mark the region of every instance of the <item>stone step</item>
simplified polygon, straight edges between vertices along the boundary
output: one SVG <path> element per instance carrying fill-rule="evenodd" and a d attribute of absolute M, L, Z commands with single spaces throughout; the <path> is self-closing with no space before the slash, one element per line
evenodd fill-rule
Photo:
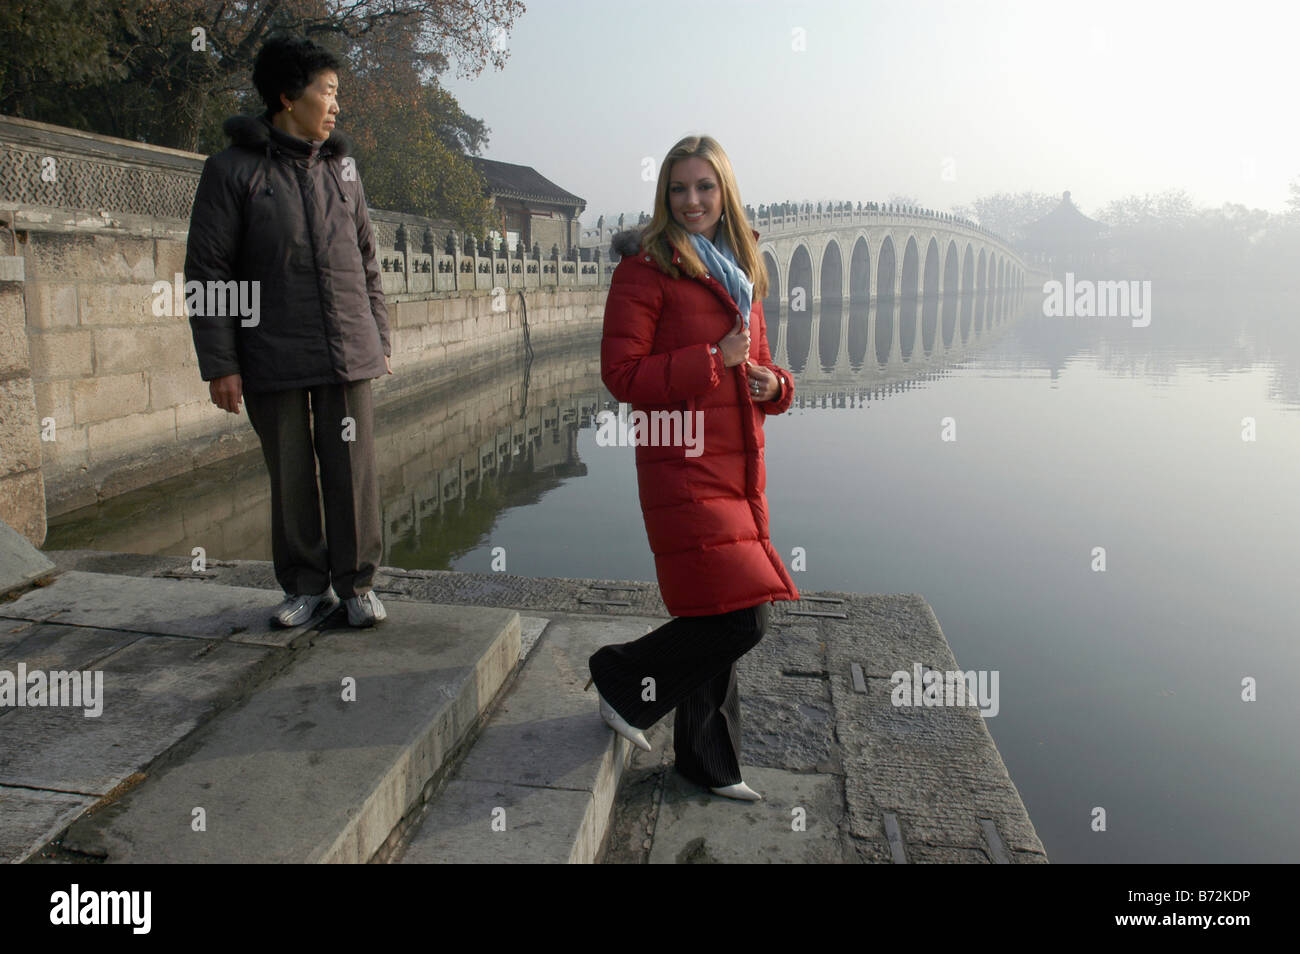
<path fill-rule="evenodd" d="M 65 570 L 49 585 L 0 604 L 0 679 L 11 686 L 42 676 L 18 698 L 5 698 L 0 706 L 0 862 L 21 861 L 39 851 L 73 820 L 120 787 L 138 782 L 147 767 L 185 737 L 285 665 L 319 618 L 292 629 L 271 629 L 268 614 L 281 595 L 266 589 Z M 68 686 L 79 699 L 58 701 L 30 694 L 52 673 L 91 675 L 86 686 Z"/>
<path fill-rule="evenodd" d="M 388 620 L 371 629 L 353 630 L 337 615 L 330 620 L 338 626 L 316 632 L 285 668 L 205 724 L 151 768 L 145 781 L 72 824 L 62 840 L 65 848 L 119 862 L 244 863 L 369 862 L 406 814 L 419 806 L 425 790 L 466 740 L 520 659 L 521 619 L 516 610 L 387 600 Z"/>
<path fill-rule="evenodd" d="M 427 807 L 425 814 L 396 853 L 399 863 L 590 863 L 596 860 L 608 830 L 618 784 L 633 747 L 600 719 L 596 689 L 582 690 L 589 676 L 587 658 L 602 645 L 638 639 L 664 620 L 632 616 L 608 617 L 551 614 L 537 652 L 532 653 L 465 758 Z"/>

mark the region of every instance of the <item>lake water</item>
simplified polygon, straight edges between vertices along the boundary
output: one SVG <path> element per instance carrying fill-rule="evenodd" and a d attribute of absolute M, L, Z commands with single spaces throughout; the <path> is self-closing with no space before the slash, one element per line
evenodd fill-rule
<path fill-rule="evenodd" d="M 795 546 L 808 554 L 799 589 L 921 594 L 931 604 L 962 668 L 999 671 L 999 713 L 986 721 L 1050 857 L 1055 862 L 1295 862 L 1300 837 L 1293 819 L 1300 779 L 1300 667 L 1295 641 L 1300 535 L 1300 329 L 1293 295 L 1159 284 L 1148 328 L 1120 319 L 1045 318 L 1037 299 L 995 306 L 990 328 L 983 307 L 926 309 L 914 333 L 886 332 L 877 315 L 844 308 L 848 361 L 837 354 L 833 333 L 813 337 L 808 317 L 789 330 L 800 406 L 766 421 L 768 495 L 773 542 L 788 562 Z M 655 580 L 638 503 L 632 447 L 599 447 L 592 416 L 617 405 L 601 385 L 597 336 L 562 354 L 538 354 L 383 411 L 378 442 L 388 565 L 487 572 L 497 547 L 514 575 Z M 268 490 L 260 455 L 251 454 L 51 521 L 46 548 L 86 547 L 185 556 L 202 544 L 210 558 L 270 559 Z M 911 354 L 881 369 L 891 344 Z M 1257 681 L 1258 701 L 1242 701 L 1246 679 Z M 1243 418 L 1253 418 L 1256 440 L 1243 441 Z M 1092 831 L 1095 809 L 1106 812 L 1106 831 Z M 1096 547 L 1105 548 L 1105 572 L 1094 570 Z M 945 419 L 951 417 L 956 440 L 942 440 Z M 835 329 L 835 316 L 819 315 L 820 327 Z"/>

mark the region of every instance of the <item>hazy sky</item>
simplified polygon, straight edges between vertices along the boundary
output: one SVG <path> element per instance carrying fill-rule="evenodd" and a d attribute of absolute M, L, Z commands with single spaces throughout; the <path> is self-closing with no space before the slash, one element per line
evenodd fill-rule
<path fill-rule="evenodd" d="M 649 210 L 654 184 L 641 178 L 645 156 L 657 161 L 683 135 L 705 133 L 718 138 L 733 162 L 745 203 L 831 198 L 865 202 L 903 193 L 939 210 L 997 191 L 1070 192 L 1086 213 L 1129 193 L 1185 188 L 1199 205 L 1233 202 L 1281 212 L 1290 180 L 1300 177 L 1300 114 L 1296 101 L 1300 54 L 1300 4 L 1292 0 L 1221 3 L 1087 0 L 1083 2 L 996 0 L 819 0 L 810 3 L 779 0 L 526 0 L 527 10 L 507 36 L 507 67 L 462 80 L 454 67 L 442 79 L 465 110 L 491 128 L 485 157 L 530 166 L 588 203 L 581 221 L 590 227 L 598 215 Z"/>

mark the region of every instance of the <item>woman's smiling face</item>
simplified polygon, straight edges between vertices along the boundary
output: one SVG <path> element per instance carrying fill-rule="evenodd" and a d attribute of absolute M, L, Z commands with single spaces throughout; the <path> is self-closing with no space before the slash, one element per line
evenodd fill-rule
<path fill-rule="evenodd" d="M 713 242 L 722 212 L 722 202 L 720 185 L 712 166 L 699 156 L 676 161 L 673 165 L 668 186 L 669 206 L 675 221 L 689 232 L 699 233 Z"/>

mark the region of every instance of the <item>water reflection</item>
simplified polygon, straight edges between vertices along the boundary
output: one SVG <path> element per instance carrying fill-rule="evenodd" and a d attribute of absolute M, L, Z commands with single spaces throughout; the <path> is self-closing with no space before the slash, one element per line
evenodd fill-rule
<path fill-rule="evenodd" d="M 381 407 L 377 414 L 376 448 L 385 539 L 384 564 L 414 568 L 449 569 L 457 555 L 475 546 L 504 509 L 534 505 L 550 488 L 588 473 L 576 450 L 576 431 L 590 427 L 604 389 L 599 376 L 599 336 L 578 349 L 505 362 L 450 385 Z M 45 549 L 82 548 L 190 556 L 192 547 L 203 546 L 209 559 L 271 559 L 269 485 L 260 450 L 50 520 Z"/>
<path fill-rule="evenodd" d="M 912 364 L 938 359 L 946 363 L 960 359 L 970 348 L 985 348 L 993 331 L 1000 332 L 1012 317 L 1024 311 L 1027 293 L 1022 289 L 982 287 L 969 293 L 895 296 L 891 282 L 886 282 L 873 301 L 827 293 L 804 308 L 797 307 L 804 299 L 797 293 L 786 301 L 777 295 L 764 299 L 764 313 L 768 321 L 773 360 L 811 383 L 860 373 L 865 366 L 867 353 L 874 354 L 876 369 L 891 369 L 909 376 Z M 826 278 L 823 287 L 837 291 L 835 272 Z M 810 365 L 813 353 L 818 360 Z"/>
<path fill-rule="evenodd" d="M 410 568 L 451 569 L 458 557 L 479 545 L 502 512 L 535 504 L 547 491 L 588 472 L 577 451 L 577 431 L 591 428 L 600 408 L 618 409 L 599 375 L 599 332 L 562 351 L 539 352 L 530 360 L 523 354 L 447 386 L 382 406 L 378 413 L 376 446 L 385 534 L 384 564 Z M 271 559 L 269 486 L 260 452 L 254 452 L 51 519 L 46 549 L 81 548 L 185 556 L 201 545 L 210 559 Z M 821 303 L 789 320 L 789 334 L 779 332 L 774 360 L 797 375 L 796 407 L 859 406 L 868 394 L 927 379 L 992 339 L 977 329 L 955 348 L 926 348 L 924 355 L 889 353 L 887 361 L 865 367 L 860 357 L 873 346 L 868 331 L 875 311 L 876 341 L 893 339 L 891 329 L 906 308 L 913 324 L 923 304 L 914 298 L 852 306 L 847 324 L 839 321 L 840 301 Z M 815 338 L 821 359 L 814 370 L 803 366 Z M 963 296 L 982 304 L 988 293 Z"/>
<path fill-rule="evenodd" d="M 578 452 L 578 433 L 593 428 L 597 411 L 619 407 L 599 378 L 599 330 L 573 346 L 501 363 L 446 386 L 382 406 L 378 412 L 376 446 L 384 527 L 384 564 L 411 568 L 452 569 L 458 558 L 481 544 L 503 512 L 533 506 L 550 490 L 589 473 Z M 271 559 L 269 487 L 260 450 L 51 519 L 46 549 L 80 548 L 188 556 L 201 545 L 210 559 Z M 892 355 L 891 362 L 867 367 L 850 356 L 872 346 L 865 332 L 876 309 L 876 325 L 897 323 L 905 305 L 914 320 L 922 303 L 907 299 L 851 309 L 847 326 L 830 317 L 822 303 L 791 320 L 790 347 L 806 357 L 814 336 L 825 361 L 813 370 L 801 366 L 778 345 L 775 360 L 797 375 L 796 408 L 862 406 L 869 397 L 930 379 L 993 338 L 977 331 L 954 349 L 927 349 L 924 355 Z M 985 294 L 964 297 L 982 302 Z"/>

